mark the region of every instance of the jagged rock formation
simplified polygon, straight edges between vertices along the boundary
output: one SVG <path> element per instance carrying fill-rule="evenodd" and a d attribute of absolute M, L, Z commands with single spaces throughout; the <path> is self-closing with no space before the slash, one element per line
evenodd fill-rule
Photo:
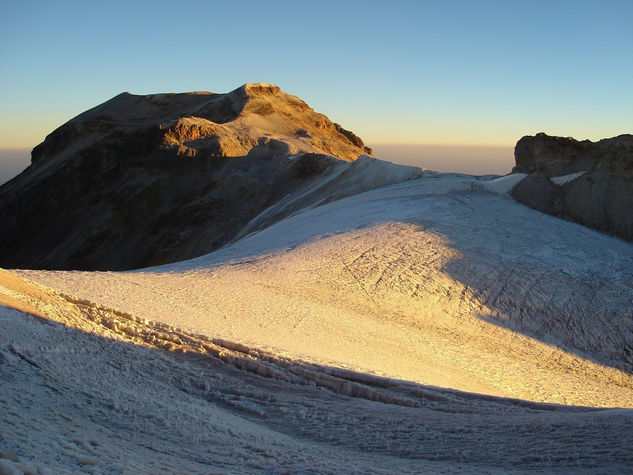
<path fill-rule="evenodd" d="M 124 93 L 79 115 L 57 129 L 32 151 L 32 164 L 23 173 L 0 188 L 0 266 L 10 268 L 88 269 L 115 270 L 136 268 L 180 260 L 210 252 L 228 241 L 249 221 L 270 205 L 332 169 L 371 152 L 357 136 L 312 110 L 306 103 L 269 84 L 247 84 L 227 94 L 201 93 L 135 95 Z"/>
<path fill-rule="evenodd" d="M 589 140 L 579 141 L 572 138 L 554 137 L 541 133 L 534 136 L 526 136 L 519 140 L 515 148 L 516 167 L 512 171 L 530 174 L 513 189 L 512 196 L 518 201 L 540 211 L 574 221 L 595 229 L 633 241 L 633 154 L 633 135 L 627 134 L 593 143 Z M 571 174 L 568 178 L 554 179 Z"/>

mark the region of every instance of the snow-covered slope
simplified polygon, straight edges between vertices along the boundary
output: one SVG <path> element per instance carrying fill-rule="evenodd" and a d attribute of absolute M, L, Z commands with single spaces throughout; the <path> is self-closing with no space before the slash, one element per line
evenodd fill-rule
<path fill-rule="evenodd" d="M 509 197 L 490 192 L 499 183 L 480 181 L 468 176 L 430 174 L 420 179 L 382 188 L 303 211 L 207 256 L 163 267 L 124 273 L 100 273 L 20 271 L 21 275 L 70 295 L 146 318 L 263 349 L 285 356 L 443 387 L 535 401 L 597 406 L 633 406 L 632 362 L 633 246 L 567 222 L 540 214 L 512 201 Z"/>
<path fill-rule="evenodd" d="M 6 406 L 2 446 L 25 458 L 42 461 L 73 469 L 97 466 L 100 472 L 127 466 L 118 456 L 125 453 L 133 470 L 158 471 L 256 470 L 395 471 L 595 470 L 620 471 L 632 465 L 632 410 L 586 408 L 633 408 L 633 245 L 520 206 L 505 194 L 522 176 L 489 180 L 427 172 L 421 178 L 334 200 L 329 187 L 311 191 L 310 206 L 248 236 L 204 257 L 165 266 L 128 272 L 51 272 L 22 270 L 0 275 L 1 303 L 41 316 L 41 320 L 9 309 L 0 312 L 2 377 L 15 383 L 2 386 L 0 403 Z M 28 429 L 22 427 L 29 419 L 23 400 L 36 409 Z M 82 438 L 77 432 L 83 425 L 92 433 Z M 375 169 L 362 177 L 375 180 Z"/>
<path fill-rule="evenodd" d="M 623 473 L 632 465 L 633 411 L 545 405 L 458 392 L 292 360 L 242 345 L 191 333 L 67 297 L 0 271 L 0 304 L 27 310 L 29 314 L 0 305 L 0 473 L 172 473 L 247 472 L 494 473 L 522 471 Z"/>

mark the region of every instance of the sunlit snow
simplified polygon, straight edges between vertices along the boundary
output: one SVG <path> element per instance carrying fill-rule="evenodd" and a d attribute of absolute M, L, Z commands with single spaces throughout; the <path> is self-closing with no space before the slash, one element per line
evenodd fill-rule
<path fill-rule="evenodd" d="M 0 312 L 3 374 L 4 446 L 33 455 L 0 458 L 5 464 L 41 464 L 74 470 L 200 471 L 215 467 L 228 471 L 288 469 L 298 471 L 473 471 L 617 468 L 631 467 L 632 410 L 591 408 L 633 408 L 633 247 L 628 243 L 518 205 L 506 194 L 524 175 L 479 179 L 466 175 L 425 172 L 419 178 L 334 200 L 331 187 L 314 188 L 310 206 L 264 229 L 258 230 L 211 254 L 180 263 L 128 272 L 53 272 L 20 270 L 3 276 L 3 303 L 52 320 L 48 325 L 9 308 Z M 378 168 L 369 161 L 359 180 L 375 180 Z"/>

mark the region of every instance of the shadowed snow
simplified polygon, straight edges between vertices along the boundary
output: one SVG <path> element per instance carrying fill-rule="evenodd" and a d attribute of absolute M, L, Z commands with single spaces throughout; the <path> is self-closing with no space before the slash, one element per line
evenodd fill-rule
<path fill-rule="evenodd" d="M 259 230 L 256 217 L 250 234 L 204 257 L 159 267 L 126 272 L 90 272 L 0 271 L 0 378 L 9 384 L 0 384 L 0 470 L 104 471 L 169 472 L 320 471 L 404 472 L 625 471 L 633 464 L 631 423 L 633 402 L 633 245 L 520 206 L 505 194 L 523 177 L 516 174 L 492 180 L 426 171 L 420 178 L 341 198 L 365 180 L 380 180 L 379 173 L 395 171 L 374 161 L 358 162 L 359 183 L 342 171 L 264 212 L 286 216 L 274 225 Z"/>

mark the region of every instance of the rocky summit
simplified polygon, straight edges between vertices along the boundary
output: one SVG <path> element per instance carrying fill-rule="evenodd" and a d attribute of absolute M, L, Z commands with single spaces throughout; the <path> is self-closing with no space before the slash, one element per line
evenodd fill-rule
<path fill-rule="evenodd" d="M 580 141 L 570 138 L 549 136 L 543 133 L 533 136 L 527 136 L 520 139 L 515 148 L 516 167 L 512 171 L 529 174 L 512 190 L 512 196 L 520 202 L 540 211 L 573 221 L 627 240 L 633 240 L 633 154 L 633 135 L 627 134 L 594 142 L 587 140 Z"/>
<path fill-rule="evenodd" d="M 117 270 L 137 268 L 186 259 L 210 252 L 232 239 L 244 225 L 270 205 L 332 169 L 372 152 L 356 135 L 318 113 L 297 97 L 285 93 L 277 86 L 259 83 L 244 85 L 225 95 L 206 92 L 141 95 L 122 93 L 108 101 L 73 118 L 46 137 L 45 141 L 32 150 L 32 164 L 21 174 L 0 188 L 0 221 L 4 224 L 0 239 L 0 266 L 10 268 Z"/>

